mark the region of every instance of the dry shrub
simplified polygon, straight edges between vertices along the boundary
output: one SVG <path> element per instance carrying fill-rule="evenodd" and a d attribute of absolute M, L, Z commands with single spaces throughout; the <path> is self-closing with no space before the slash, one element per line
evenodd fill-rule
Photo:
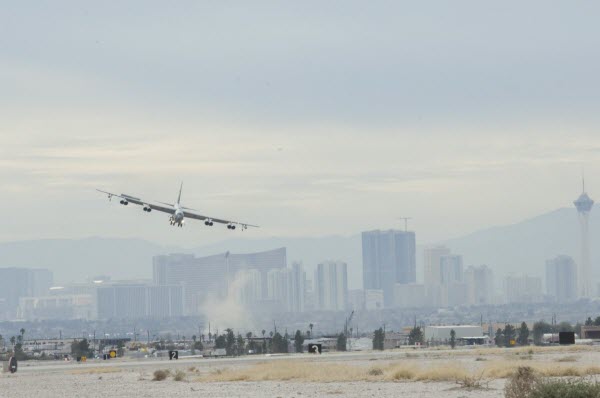
<path fill-rule="evenodd" d="M 557 364 L 532 362 L 525 366 L 515 367 L 513 362 L 507 361 L 498 361 L 490 363 L 484 370 L 485 377 L 499 379 L 512 377 L 521 367 L 531 367 L 538 375 L 546 377 L 561 377 L 584 376 L 596 375 L 600 374 L 600 367 L 596 366 L 566 366 Z"/>
<path fill-rule="evenodd" d="M 538 376 L 532 367 L 525 366 L 517 368 L 516 372 L 510 377 L 505 386 L 505 398 L 527 398 L 534 391 L 540 381 Z"/>
<path fill-rule="evenodd" d="M 600 384 L 581 379 L 569 380 L 544 380 L 537 385 L 536 387 L 526 398 L 585 398 L 600 397 Z"/>
<path fill-rule="evenodd" d="M 175 373 L 174 378 L 175 381 L 185 381 L 186 379 L 186 374 L 185 372 L 181 370 L 177 370 Z"/>
<path fill-rule="evenodd" d="M 153 381 L 162 381 L 164 380 L 171 374 L 169 370 L 156 370 L 154 373 Z"/>
<path fill-rule="evenodd" d="M 374 367 L 366 370 L 362 367 L 342 364 L 287 361 L 289 362 L 278 361 L 276 362 L 260 363 L 247 368 L 224 370 L 201 376 L 198 381 L 218 382 L 235 381 L 264 381 L 275 380 L 279 381 L 296 380 L 315 382 L 373 381 L 394 381 L 403 380 L 426 381 L 451 381 L 462 380 L 470 376 L 466 371 L 451 364 L 445 364 L 429 367 L 417 367 L 404 364 L 397 364 L 384 367 Z"/>
<path fill-rule="evenodd" d="M 379 368 L 375 367 L 376 368 L 372 368 L 366 373 L 370 376 L 380 376 L 384 374 L 383 370 Z"/>
<path fill-rule="evenodd" d="M 485 386 L 482 381 L 483 377 L 483 372 L 476 376 L 467 376 L 461 379 L 456 380 L 456 382 L 461 388 L 471 390 L 481 389 L 488 388 L 489 383 L 485 383 Z"/>
<path fill-rule="evenodd" d="M 447 365 L 442 365 L 423 369 L 419 370 L 413 379 L 417 381 L 454 381 L 458 380 L 463 379 L 470 376 L 464 369 L 456 367 L 452 364 L 445 364 Z"/>
<path fill-rule="evenodd" d="M 409 380 L 414 378 L 415 376 L 415 371 L 411 369 L 407 368 L 401 368 L 394 371 L 392 376 L 394 380 Z"/>
<path fill-rule="evenodd" d="M 575 356 L 567 356 L 559 358 L 555 361 L 560 362 L 575 362 L 577 361 L 577 357 Z"/>

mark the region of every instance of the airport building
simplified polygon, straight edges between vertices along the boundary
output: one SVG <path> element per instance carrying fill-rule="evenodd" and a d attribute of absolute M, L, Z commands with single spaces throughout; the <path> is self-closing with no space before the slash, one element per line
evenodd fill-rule
<path fill-rule="evenodd" d="M 373 289 L 382 290 L 384 294 L 384 305 L 391 308 L 394 304 L 394 284 L 399 283 L 416 283 L 416 260 L 415 255 L 416 251 L 415 232 L 390 230 L 385 231 L 375 230 L 362 233 L 363 280 L 364 289 Z"/>
<path fill-rule="evenodd" d="M 459 339 L 483 337 L 483 330 L 481 326 L 461 325 L 455 325 L 451 326 L 425 326 L 424 337 L 425 341 L 442 342 L 446 342 L 450 340 L 451 336 L 451 331 L 455 330 L 455 338 Z"/>

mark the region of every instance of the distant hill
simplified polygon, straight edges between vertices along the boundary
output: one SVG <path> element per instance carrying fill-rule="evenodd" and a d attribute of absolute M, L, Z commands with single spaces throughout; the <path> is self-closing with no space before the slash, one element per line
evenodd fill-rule
<path fill-rule="evenodd" d="M 476 232 L 460 238 L 443 242 L 456 253 L 463 254 L 466 265 L 477 264 L 486 264 L 492 267 L 498 278 L 508 274 L 526 273 L 533 275 L 544 277 L 545 273 L 545 260 L 560 254 L 566 254 L 572 256 L 577 263 L 580 258 L 580 230 L 577 213 L 574 208 L 562 208 L 513 225 L 496 227 Z M 593 274 L 595 278 L 600 277 L 600 247 L 597 243 L 595 231 L 600 224 L 600 209 L 596 207 L 591 213 L 590 227 Z"/>
<path fill-rule="evenodd" d="M 98 274 L 108 274 L 115 279 L 152 278 L 152 259 L 153 255 L 177 252 L 192 253 L 199 255 L 209 255 L 229 251 L 239 253 L 267 250 L 279 247 L 287 247 L 288 264 L 301 259 L 311 279 L 313 269 L 318 262 L 329 259 L 344 261 L 348 263 L 349 284 L 352 289 L 362 286 L 362 259 L 360 234 L 345 237 L 335 236 L 312 238 L 267 238 L 263 239 L 235 238 L 215 244 L 192 248 L 166 246 L 138 239 L 123 239 L 101 238 L 38 240 L 0 243 L 0 266 L 42 267 L 51 269 L 55 274 L 55 282 L 81 281 Z M 453 252 L 464 255 L 465 265 L 478 264 L 487 264 L 494 270 L 498 285 L 505 274 L 524 273 L 544 277 L 545 260 L 559 254 L 568 254 L 579 262 L 580 243 L 579 228 L 576 211 L 572 208 L 564 208 L 512 225 L 495 227 L 473 233 L 466 236 L 441 242 L 451 248 Z M 600 278 L 600 246 L 595 243 L 595 226 L 600 226 L 600 209 L 593 209 L 590 224 L 593 268 L 595 277 Z M 417 246 L 417 267 L 421 268 L 422 246 Z"/>
<path fill-rule="evenodd" d="M 55 282 L 60 283 L 84 280 L 95 275 L 106 274 L 115 279 L 152 278 L 152 257 L 159 254 L 176 253 L 193 253 L 197 255 L 210 255 L 227 251 L 239 253 L 267 250 L 279 247 L 287 247 L 288 263 L 301 259 L 310 273 L 319 260 L 338 259 L 345 261 L 349 264 L 350 286 L 361 286 L 362 268 L 360 237 L 358 235 L 349 238 L 339 237 L 306 238 L 232 239 L 217 244 L 189 249 L 171 246 L 165 246 L 139 239 L 98 238 L 37 240 L 0 243 L 0 267 L 14 266 L 19 267 L 33 267 L 48 268 L 54 272 Z"/>
<path fill-rule="evenodd" d="M 53 271 L 55 282 L 61 283 L 75 281 L 82 281 L 89 277 L 101 274 L 111 275 L 114 279 L 152 277 L 152 256 L 170 251 L 180 251 L 180 249 L 164 247 L 141 239 L 123 239 L 101 238 L 92 237 L 78 240 L 64 239 L 38 240 L 0 243 L 0 266 L 5 267 L 10 266 L 47 268 Z"/>

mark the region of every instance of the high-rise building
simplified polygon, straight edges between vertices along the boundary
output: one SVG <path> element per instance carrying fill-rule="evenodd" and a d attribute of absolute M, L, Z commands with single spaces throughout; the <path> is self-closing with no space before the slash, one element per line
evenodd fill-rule
<path fill-rule="evenodd" d="M 257 253 L 241 254 L 226 253 L 205 257 L 197 257 L 187 254 L 174 254 L 157 256 L 153 258 L 153 265 L 154 285 L 183 285 L 185 295 L 185 315 L 196 315 L 200 313 L 200 309 L 208 297 L 220 298 L 228 296 L 228 291 L 235 279 L 235 274 L 242 269 L 254 269 L 259 271 L 261 276 L 261 299 L 267 299 L 267 274 L 270 269 L 286 268 L 286 248 L 278 249 Z"/>
<path fill-rule="evenodd" d="M 267 299 L 273 302 L 280 311 L 285 312 L 289 311 L 290 303 L 290 289 L 291 271 L 288 269 L 273 269 L 268 271 L 267 276 Z"/>
<path fill-rule="evenodd" d="M 3 303 L 5 313 L 0 313 L 0 318 L 11 318 L 16 316 L 17 309 L 20 297 L 31 297 L 48 295 L 53 282 L 52 272 L 46 269 L 39 269 L 11 267 L 9 268 L 0 268 L 0 299 Z"/>
<path fill-rule="evenodd" d="M 542 301 L 542 280 L 538 277 L 533 277 L 525 275 L 519 276 L 506 276 L 503 282 L 504 295 L 507 303 L 534 303 Z"/>
<path fill-rule="evenodd" d="M 24 320 L 51 320 L 49 319 L 59 320 L 80 319 L 89 320 L 95 318 L 95 312 L 93 296 L 85 294 L 83 295 L 57 295 L 26 297 L 20 297 L 17 318 Z"/>
<path fill-rule="evenodd" d="M 428 286 L 437 285 L 441 284 L 440 265 L 440 260 L 442 256 L 447 256 L 451 254 L 451 250 L 444 246 L 429 246 L 424 249 L 424 284 Z"/>
<path fill-rule="evenodd" d="M 440 284 L 444 285 L 448 285 L 452 283 L 459 282 L 463 282 L 463 261 L 462 256 L 458 255 L 444 255 L 440 257 L 439 262 L 440 262 L 439 266 Z"/>
<path fill-rule="evenodd" d="M 290 292 L 290 301 L 289 306 L 291 312 L 305 312 L 305 303 L 306 281 L 306 274 L 302 264 L 295 261 L 292 265 L 290 277 L 290 284 L 289 288 Z"/>
<path fill-rule="evenodd" d="M 362 233 L 363 279 L 364 289 L 383 290 L 385 307 L 390 307 L 394 305 L 394 284 L 399 283 L 416 283 L 415 232 L 391 230 L 384 231 L 376 230 Z"/>
<path fill-rule="evenodd" d="M 562 303 L 575 300 L 578 298 L 577 290 L 577 267 L 574 261 L 571 257 L 564 255 L 560 255 L 555 258 L 546 261 L 546 291 L 548 295 L 554 298 L 557 302 Z"/>
<path fill-rule="evenodd" d="M 583 184 L 583 191 L 577 200 L 573 201 L 578 213 L 581 231 L 581 253 L 579 273 L 579 296 L 588 298 L 592 296 L 591 279 L 592 279 L 590 253 L 589 224 L 589 218 L 594 202 L 585 191 L 585 181 Z"/>
<path fill-rule="evenodd" d="M 412 284 L 395 284 L 395 289 L 394 293 L 395 299 L 395 306 L 399 308 L 416 308 L 425 307 L 427 303 L 426 300 L 426 288 L 424 284 L 410 283 Z"/>
<path fill-rule="evenodd" d="M 365 291 L 361 289 L 354 289 L 348 291 L 348 309 L 358 311 L 365 310 L 366 305 L 365 304 Z"/>
<path fill-rule="evenodd" d="M 339 261 L 330 261 L 319 264 L 315 272 L 316 296 L 316 309 L 326 311 L 338 311 L 346 309 L 348 298 L 347 271 L 347 264 Z"/>
<path fill-rule="evenodd" d="M 181 316 L 183 315 L 183 290 L 182 286 L 151 286 L 143 284 L 115 284 L 99 287 L 97 290 L 97 313 L 99 319 L 131 319 L 154 318 L 158 319 Z"/>
<path fill-rule="evenodd" d="M 259 303 L 262 299 L 262 278 L 259 270 L 253 269 L 242 269 L 237 272 L 235 276 L 235 287 L 234 292 L 236 300 L 239 304 L 250 307 Z"/>
<path fill-rule="evenodd" d="M 491 269 L 485 265 L 480 266 L 471 266 L 466 269 L 464 273 L 464 279 L 468 286 L 469 292 L 469 303 L 475 305 L 488 305 L 493 303 L 494 293 L 493 273 Z"/>

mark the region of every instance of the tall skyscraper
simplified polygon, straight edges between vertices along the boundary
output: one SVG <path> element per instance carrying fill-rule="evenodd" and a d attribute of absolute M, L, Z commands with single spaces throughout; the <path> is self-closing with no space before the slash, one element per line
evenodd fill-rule
<path fill-rule="evenodd" d="M 573 201 L 578 213 L 581 231 L 581 253 L 579 275 L 579 296 L 588 298 L 592 296 L 591 283 L 592 274 L 591 271 L 589 227 L 589 216 L 595 202 L 589 197 L 585 191 L 585 183 L 584 181 L 582 193 L 577 200 Z"/>
<path fill-rule="evenodd" d="M 267 276 L 267 299 L 277 303 L 281 311 L 285 312 L 289 311 L 290 297 L 290 293 L 289 289 L 291 273 L 289 269 L 273 269 L 268 271 Z"/>
<path fill-rule="evenodd" d="M 363 277 L 364 289 L 383 290 L 385 307 L 390 307 L 394 305 L 394 284 L 399 283 L 405 284 L 416 282 L 416 263 L 415 254 L 416 250 L 415 233 L 393 230 L 382 231 L 376 230 L 362 233 Z"/>
<path fill-rule="evenodd" d="M 20 297 L 27 297 L 44 296 L 48 294 L 53 282 L 53 276 L 52 272 L 46 269 L 18 268 L 13 267 L 9 268 L 0 268 L 0 300 L 3 302 L 6 313 L 0 313 L 0 320 L 4 317 L 10 318 L 15 317 Z"/>
<path fill-rule="evenodd" d="M 493 273 L 491 269 L 485 265 L 476 267 L 472 266 L 468 267 L 464 273 L 464 279 L 468 286 L 469 292 L 469 303 L 475 305 L 487 305 L 492 304 L 492 300 L 494 296 L 494 292 Z"/>
<path fill-rule="evenodd" d="M 290 291 L 290 301 L 289 306 L 291 312 L 304 312 L 305 308 L 306 277 L 306 273 L 305 272 L 302 264 L 295 261 L 292 265 L 290 279 L 289 283 L 290 283 L 289 289 Z"/>
<path fill-rule="evenodd" d="M 338 311 L 345 310 L 347 306 L 348 298 L 347 269 L 347 264 L 343 262 L 328 261 L 324 263 L 318 264 L 315 274 L 316 294 L 316 310 L 325 310 Z"/>
<path fill-rule="evenodd" d="M 577 266 L 571 257 L 565 255 L 561 255 L 546 261 L 546 291 L 548 295 L 555 298 L 557 302 L 562 303 L 575 300 L 578 296 L 577 291 Z"/>
<path fill-rule="evenodd" d="M 427 286 L 438 285 L 441 283 L 440 266 L 440 260 L 442 256 L 446 256 L 451 254 L 451 250 L 444 246 L 429 246 L 424 249 L 424 284 Z"/>
<path fill-rule="evenodd" d="M 443 285 L 448 285 L 455 282 L 463 282 L 463 260 L 461 255 L 442 255 L 439 260 L 439 265 L 440 283 Z"/>

